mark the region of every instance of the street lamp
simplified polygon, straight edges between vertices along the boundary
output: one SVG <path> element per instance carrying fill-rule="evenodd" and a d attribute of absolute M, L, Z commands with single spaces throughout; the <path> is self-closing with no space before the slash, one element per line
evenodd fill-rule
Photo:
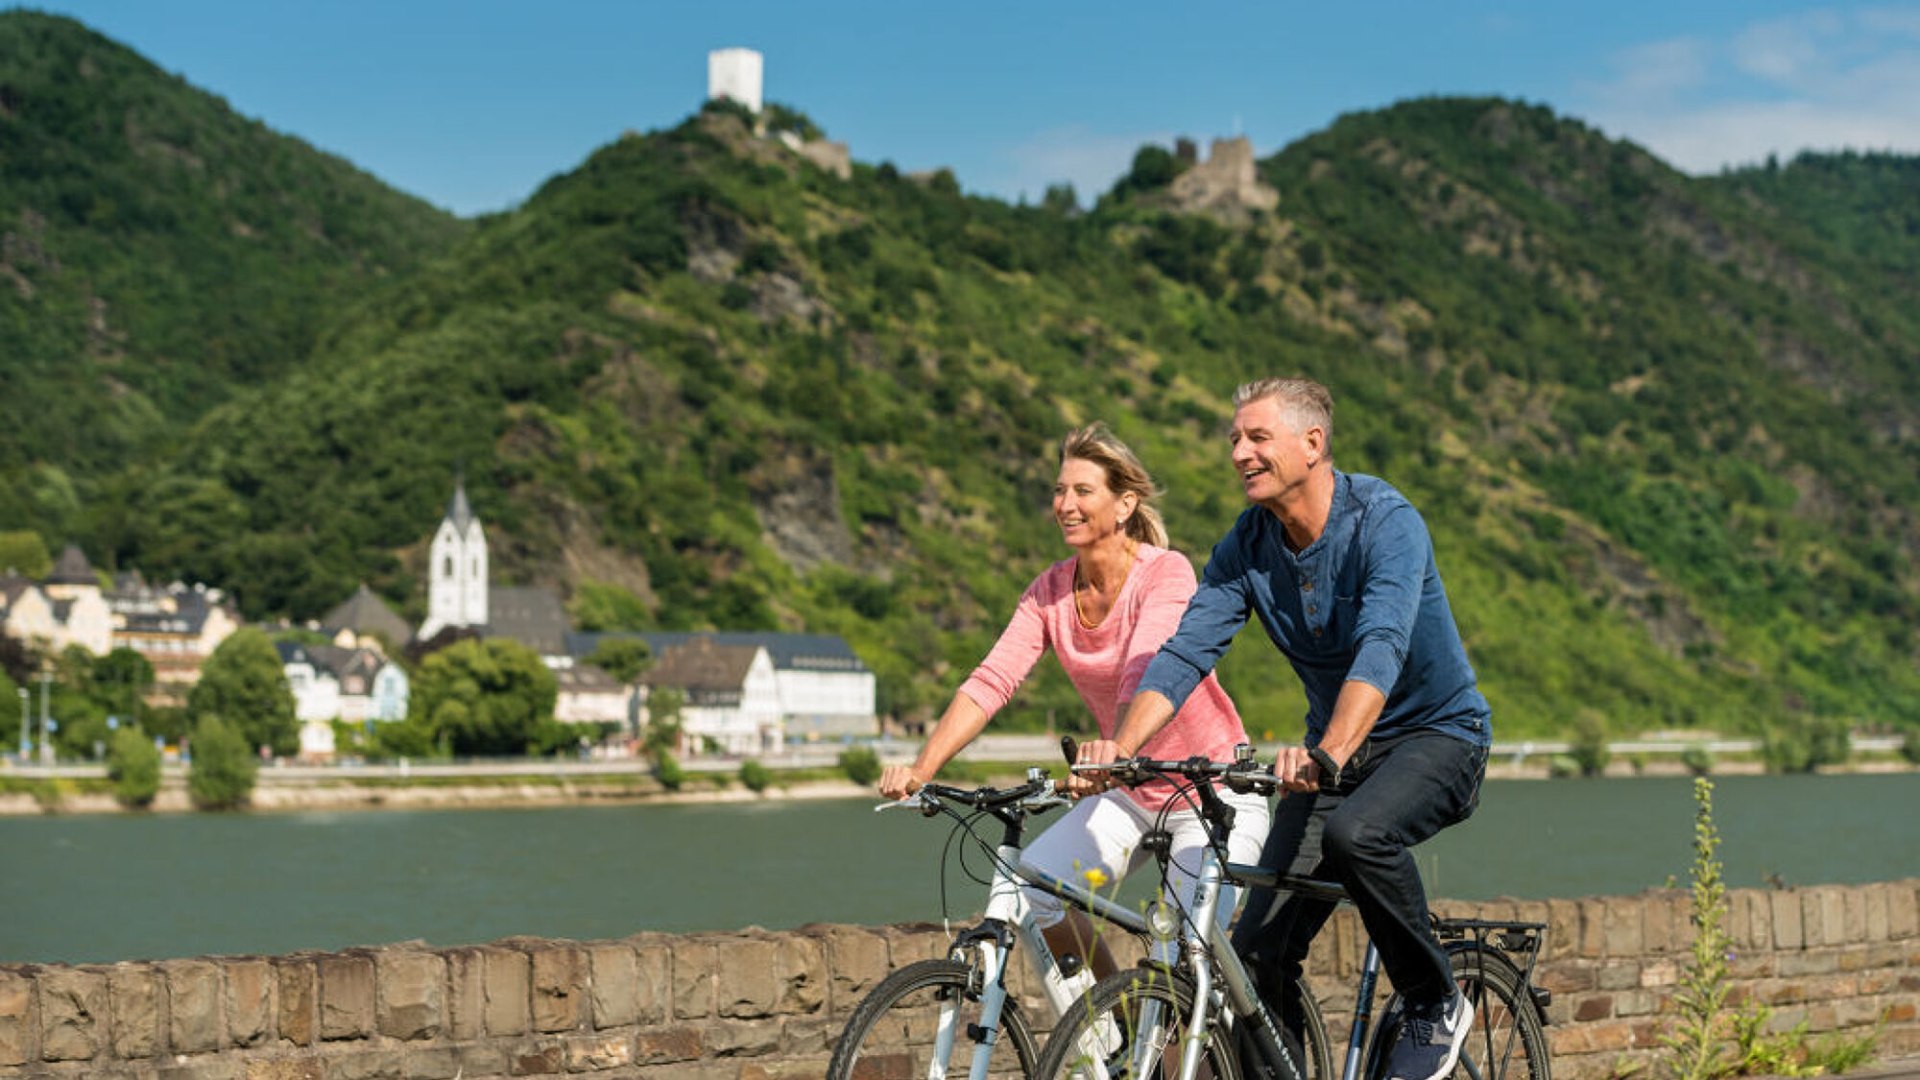
<path fill-rule="evenodd" d="M 42 765 L 51 765 L 53 756 L 50 734 L 51 730 L 49 711 L 49 692 L 51 673 L 44 670 L 41 674 L 41 709 L 40 756 Z"/>

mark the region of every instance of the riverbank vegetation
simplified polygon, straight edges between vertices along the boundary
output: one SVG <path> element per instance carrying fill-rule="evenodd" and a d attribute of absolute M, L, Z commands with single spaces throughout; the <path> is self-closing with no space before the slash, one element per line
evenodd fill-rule
<path fill-rule="evenodd" d="M 1807 1077 L 1838 1074 L 1871 1061 L 1879 1030 L 1857 1035 L 1810 1039 L 1807 1021 L 1782 1029 L 1774 1023 L 1774 1009 L 1753 996 L 1735 1002 L 1730 966 L 1735 956 L 1732 938 L 1726 927 L 1727 903 L 1718 852 L 1720 837 L 1713 818 L 1711 780 L 1694 780 L 1695 813 L 1690 893 L 1693 931 L 1688 960 L 1673 998 L 1674 1017 L 1671 1028 L 1660 1040 L 1668 1053 L 1667 1070 L 1674 1080 L 1722 1080 L 1735 1076 Z"/>

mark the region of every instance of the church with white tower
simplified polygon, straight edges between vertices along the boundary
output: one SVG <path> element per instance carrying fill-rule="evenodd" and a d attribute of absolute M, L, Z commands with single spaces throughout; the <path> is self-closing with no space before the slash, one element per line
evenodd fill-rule
<path fill-rule="evenodd" d="M 487 627 L 489 620 L 488 555 L 485 535 L 479 518 L 472 512 L 462 482 L 458 480 L 446 514 L 431 542 L 430 555 L 428 616 L 417 635 L 424 641 L 446 627 Z"/>

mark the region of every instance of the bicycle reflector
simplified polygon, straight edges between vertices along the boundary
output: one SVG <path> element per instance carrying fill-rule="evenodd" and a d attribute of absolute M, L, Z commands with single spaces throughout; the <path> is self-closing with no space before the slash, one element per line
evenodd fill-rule
<path fill-rule="evenodd" d="M 1154 939 L 1161 941 L 1170 941 L 1178 936 L 1180 928 L 1180 918 L 1173 908 L 1161 900 L 1156 900 L 1147 912 L 1147 926 Z"/>

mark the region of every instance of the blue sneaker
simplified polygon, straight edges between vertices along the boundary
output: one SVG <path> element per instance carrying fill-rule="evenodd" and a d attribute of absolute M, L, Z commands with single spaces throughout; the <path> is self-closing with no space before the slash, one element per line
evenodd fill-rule
<path fill-rule="evenodd" d="M 1390 1050 L 1385 1080 L 1442 1080 L 1453 1070 L 1473 1017 L 1473 1009 L 1463 994 L 1456 992 L 1449 1001 L 1434 1005 L 1408 1004 L 1398 1037 Z"/>

